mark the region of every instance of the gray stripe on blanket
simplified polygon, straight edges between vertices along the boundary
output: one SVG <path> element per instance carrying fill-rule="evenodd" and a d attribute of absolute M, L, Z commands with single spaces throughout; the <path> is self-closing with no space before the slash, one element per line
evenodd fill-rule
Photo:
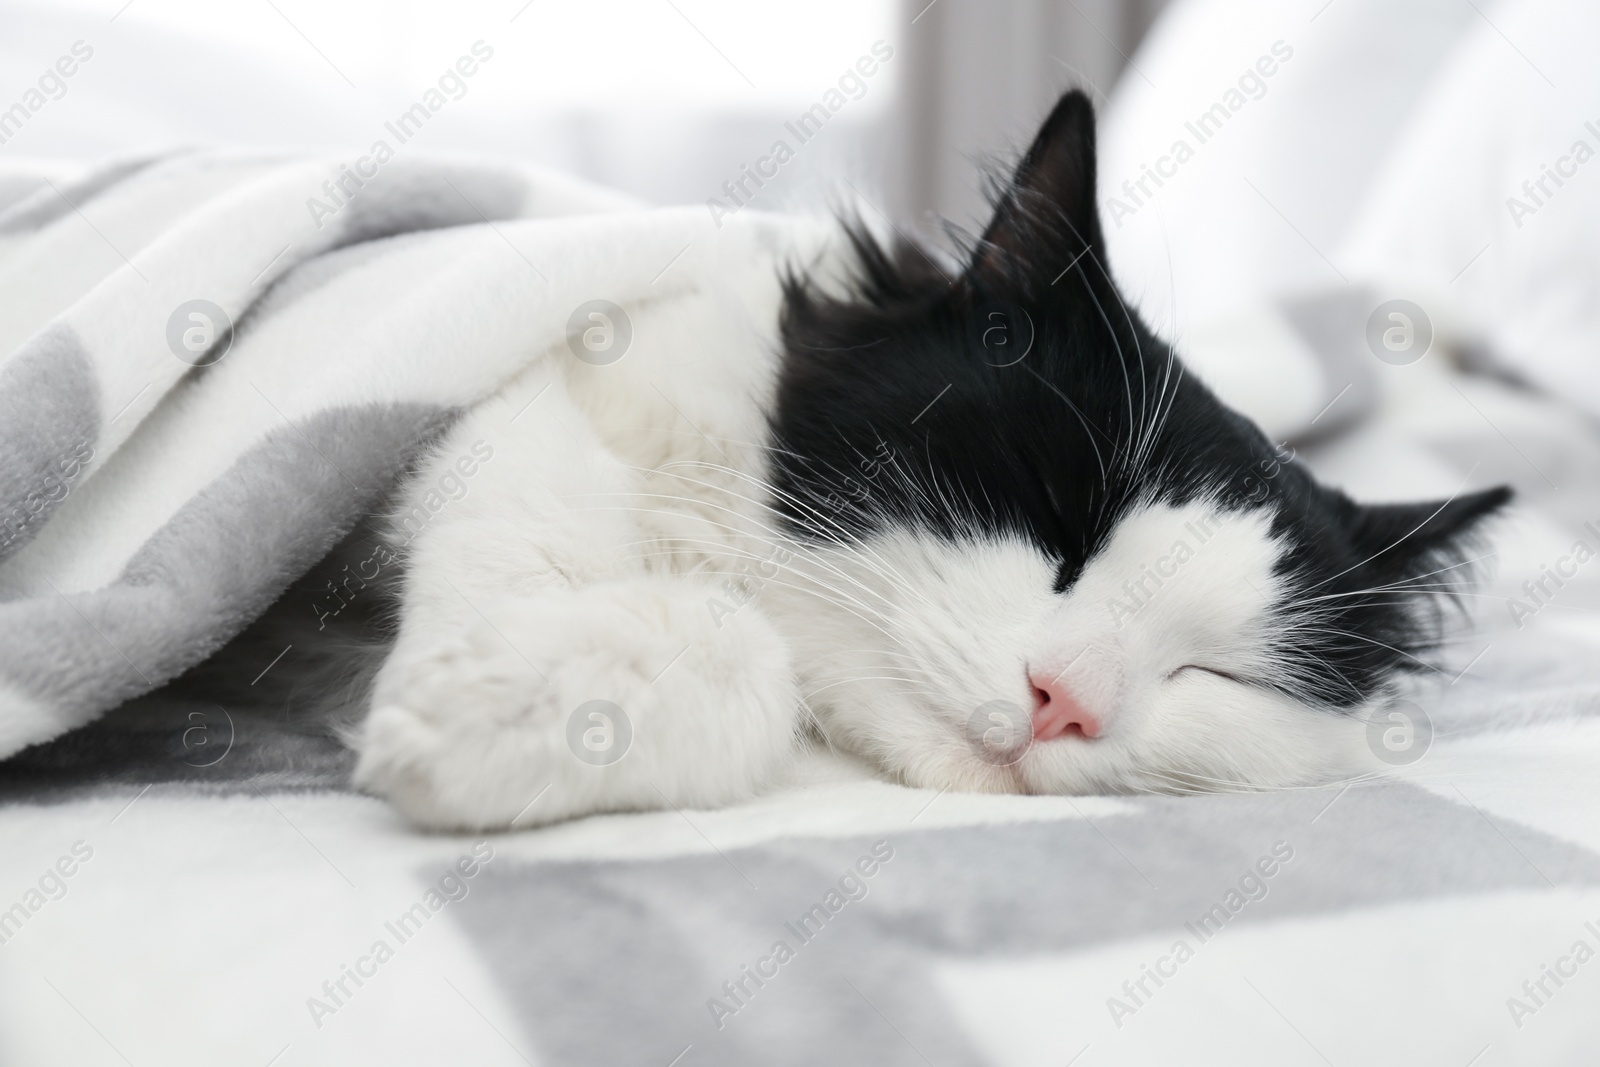
<path fill-rule="evenodd" d="M 356 754 L 339 740 L 326 723 L 256 707 L 241 707 L 209 700 L 173 696 L 165 689 L 125 704 L 83 728 L 25 750 L 0 763 L 0 804 L 55 804 L 99 796 L 131 794 L 143 786 L 154 785 L 158 796 L 230 796 L 310 790 L 349 792 Z"/>
<path fill-rule="evenodd" d="M 121 161 L 99 168 L 72 182 L 45 183 L 31 195 L 0 212 L 0 236 L 29 232 L 40 229 L 59 218 L 71 213 L 113 186 L 169 157 L 157 156 L 146 158 Z"/>
<path fill-rule="evenodd" d="M 100 390 L 97 375 L 81 339 L 67 326 L 57 323 L 43 329 L 0 364 L 0 486 L 0 562 L 7 558 L 34 537 L 80 475 L 100 437 Z"/>
<path fill-rule="evenodd" d="M 383 170 L 380 176 L 357 189 L 337 219 L 343 225 L 340 246 L 401 234 L 515 218 L 527 194 L 526 182 L 520 175 L 476 167 L 398 161 Z"/>
<path fill-rule="evenodd" d="M 1600 856 L 1501 818 L 1491 823 L 1470 808 L 1403 784 L 1382 783 L 1349 789 L 1135 801 L 1140 812 L 1088 822 L 1060 821 L 885 834 L 895 856 L 866 880 L 867 896 L 844 904 L 805 942 L 788 926 L 811 910 L 873 841 L 791 841 L 709 855 L 640 862 L 490 863 L 455 910 L 523 1024 L 524 1041 L 548 1064 L 667 1063 L 685 1050 L 680 1066 L 858 1064 L 925 1067 L 923 1052 L 935 1050 L 941 1065 L 986 1063 L 966 1040 L 936 984 L 936 968 L 951 961 L 1026 957 L 1146 936 L 1182 938 L 1202 957 L 1210 939 L 1231 937 L 1233 927 L 1448 897 L 1559 885 L 1600 886 Z M 1280 840 L 1295 851 L 1265 884 L 1266 894 L 1243 905 L 1202 939 L 1185 927 L 1211 912 Z M 782 940 L 795 954 L 758 987 L 743 975 Z M 749 994 L 740 1005 L 723 986 L 742 979 Z M 712 1020 L 711 997 L 737 1010 Z M 1182 998 L 1177 988 L 1154 996 Z M 1109 985 L 1102 997 L 1125 995 Z"/>
<path fill-rule="evenodd" d="M 45 186 L 45 174 L 0 174 L 0 220 L 13 208 Z"/>
<path fill-rule="evenodd" d="M 115 584 L 92 592 L 40 597 L 0 605 L 0 678 L 54 710 L 52 721 L 34 724 L 24 744 L 45 741 L 167 681 L 212 654 L 264 610 L 296 578 L 323 557 L 387 493 L 418 452 L 448 423 L 452 413 L 427 404 L 371 405 L 327 411 L 273 432 L 182 508 L 135 554 Z"/>
<path fill-rule="evenodd" d="M 236 318 L 232 343 L 237 347 L 246 344 L 262 324 L 291 312 L 299 302 L 324 291 L 343 275 L 364 268 L 373 262 L 420 244 L 439 239 L 435 231 L 420 231 L 362 241 L 340 247 L 297 264 L 276 281 L 265 293 Z M 224 363 L 220 361 L 193 369 L 190 374 L 198 377 L 215 373 Z"/>
<path fill-rule="evenodd" d="M 1324 437 L 1352 425 L 1368 414 L 1377 400 L 1377 377 L 1373 357 L 1365 342 L 1366 321 L 1379 301 L 1368 289 L 1360 288 L 1300 295 L 1282 300 L 1280 309 L 1323 365 L 1326 405 L 1301 438 Z"/>

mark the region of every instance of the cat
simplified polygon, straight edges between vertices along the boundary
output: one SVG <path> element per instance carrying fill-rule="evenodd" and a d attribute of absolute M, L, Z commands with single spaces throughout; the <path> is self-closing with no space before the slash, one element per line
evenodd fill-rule
<path fill-rule="evenodd" d="M 1362 766 L 1365 726 L 1436 646 L 1444 620 L 1440 593 L 1467 565 L 1466 545 L 1511 498 L 1505 487 L 1419 504 L 1362 505 L 1324 484 L 1198 381 L 1123 299 L 1112 281 L 1097 209 L 1093 107 L 1075 90 L 1062 97 L 998 195 L 992 218 L 957 273 L 907 239 L 883 240 L 851 223 L 825 253 L 774 282 L 776 338 L 707 352 L 688 310 L 634 323 L 633 371 L 580 365 L 543 371 L 465 416 L 428 459 L 394 511 L 402 516 L 479 441 L 493 442 L 468 491 L 408 539 L 397 636 L 371 685 L 370 712 L 357 731 L 356 782 L 426 828 L 524 827 L 604 811 L 727 805 L 778 782 L 809 733 L 916 788 L 1045 794 L 1157 792 L 1281 787 L 1324 780 Z"/>

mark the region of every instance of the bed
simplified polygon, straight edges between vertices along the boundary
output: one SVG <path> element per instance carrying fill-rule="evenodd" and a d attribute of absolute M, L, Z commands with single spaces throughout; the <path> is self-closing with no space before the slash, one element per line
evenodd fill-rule
<path fill-rule="evenodd" d="M 1150 233 L 1113 235 L 1113 258 L 1157 324 L 1194 348 L 1198 370 L 1324 476 L 1366 499 L 1417 498 L 1510 483 L 1519 500 L 1481 559 L 1485 574 L 1446 653 L 1370 736 L 1388 771 L 1311 789 L 1226 795 L 1065 797 L 981 796 L 908 789 L 815 742 L 780 789 L 729 809 L 633 812 L 484 837 L 418 833 L 347 782 L 354 758 L 326 725 L 164 684 L 0 762 L 0 1059 L 15 1064 L 698 1064 L 1435 1064 L 1468 1066 L 1593 1063 L 1600 1018 L 1600 442 L 1585 380 L 1559 389 L 1587 341 L 1584 315 L 1449 295 L 1459 244 L 1363 220 L 1409 218 L 1405 204 L 1434 194 L 1413 163 L 1299 236 L 1266 230 L 1226 255 L 1235 294 L 1184 314 L 1206 231 L 1181 196 L 1151 200 Z M 411 194 L 450 216 L 293 257 L 239 291 L 326 284 L 427 241 L 473 240 L 501 254 L 555 248 L 572 219 L 636 207 L 520 170 L 495 173 L 545 191 L 497 214 L 473 174 L 420 162 Z M 116 236 L 117 187 L 145 170 L 99 170 L 97 179 L 20 166 L 0 175 L 1 271 L 18 271 L 37 232 L 93 246 L 96 223 Z M 1280 18 L 1259 5 L 1182 4 L 1135 61 L 1197 105 L 1228 83 L 1162 61 L 1191 20 Z M 1496 37 L 1539 15 L 1531 3 L 1496 12 L 1497 27 L 1457 27 L 1427 78 L 1415 77 L 1413 122 L 1434 130 L 1428 86 L 1467 78 Z M 1369 341 L 1371 316 L 1404 291 L 1432 310 L 1426 346 L 1385 360 Z M 110 261 L 94 279 L 29 277 L 63 304 L 10 309 L 11 321 L 74 314 L 135 278 Z M 1112 101 L 1103 168 L 1137 174 L 1142 131 L 1164 129 L 1132 88 Z M 1494 244 L 1462 279 L 1507 301 L 1528 254 Z M 20 625 L 32 594 L 0 565 L 0 624 Z M 1319 15 L 1329 40 L 1354 40 L 1375 5 Z M 38 216 L 53 181 L 101 181 L 66 210 Z M 1241 163 L 1221 141 L 1192 174 L 1198 188 Z M 650 238 L 668 259 L 684 220 L 669 214 Z M 223 161 L 263 178 L 305 161 Z M 443 196 L 435 175 L 465 186 L 477 217 Z M 1270 114 L 1236 146 L 1272 140 Z M 1565 341 L 1530 348 L 1534 322 Z M 1293 209 L 1254 204 L 1293 231 Z M 1314 45 L 1296 40 L 1303 66 L 1320 70 Z M 1571 195 L 1575 226 L 1593 201 Z M 1284 81 L 1264 101 L 1297 100 Z"/>

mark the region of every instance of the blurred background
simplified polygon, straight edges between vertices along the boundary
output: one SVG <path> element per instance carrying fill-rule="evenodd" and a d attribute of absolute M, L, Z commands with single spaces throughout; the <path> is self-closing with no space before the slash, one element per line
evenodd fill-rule
<path fill-rule="evenodd" d="M 54 0 L 0 4 L 0 98 L 8 107 L 76 40 L 95 52 L 68 92 L 0 146 L 3 155 L 82 160 L 194 143 L 310 148 L 336 155 L 364 149 L 479 39 L 494 52 L 443 121 L 430 123 L 419 143 L 426 151 L 517 157 L 549 164 L 658 203 L 702 202 L 787 135 L 784 126 L 818 103 L 875 43 L 893 56 L 846 94 L 848 102 L 760 194 L 763 208 L 824 204 L 846 177 L 899 217 L 923 217 L 933 211 L 970 222 L 982 203 L 968 157 L 1015 151 L 1061 88 L 1076 83 L 1109 92 L 1164 0 L 1042 0 L 1000 3 L 957 0 L 816 0 L 801 7 L 727 0 L 471 0 L 446 4 L 409 0 Z"/>
<path fill-rule="evenodd" d="M 431 91 L 449 96 L 406 151 L 537 161 L 663 205 L 719 199 L 782 141 L 794 151 L 749 199 L 768 210 L 854 206 L 938 242 L 943 219 L 976 230 L 985 215 L 984 174 L 1015 159 L 1060 91 L 1081 86 L 1100 105 L 1100 194 L 1113 268 L 1125 293 L 1232 401 L 1269 426 L 1303 425 L 1323 402 L 1319 390 L 1252 396 L 1254 356 L 1287 343 L 1263 305 L 1360 289 L 1345 315 L 1399 296 L 1427 310 L 1429 328 L 1455 352 L 1600 411 L 1600 267 L 1583 237 L 1600 229 L 1600 166 L 1584 167 L 1600 148 L 1600 8 L 1571 0 L 816 0 L 802 7 L 717 0 L 469 0 L 447 4 L 405 0 L 14 0 L 0 4 L 0 167 L 72 165 L 189 145 L 230 145 L 312 152 L 354 161 Z M 468 78 L 453 72 L 475 50 L 485 58 Z"/>

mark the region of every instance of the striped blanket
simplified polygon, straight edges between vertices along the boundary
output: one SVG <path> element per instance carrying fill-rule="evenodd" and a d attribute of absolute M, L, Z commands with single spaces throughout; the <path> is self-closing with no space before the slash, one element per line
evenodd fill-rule
<path fill-rule="evenodd" d="M 1322 330 L 1333 404 L 1366 397 L 1337 432 L 1296 446 L 1321 474 L 1369 498 L 1434 496 L 1504 481 L 1518 486 L 1520 509 L 1497 533 L 1496 570 L 1445 669 L 1417 690 L 1404 755 L 1385 778 L 1272 794 L 1165 797 L 973 796 L 905 789 L 830 751 L 811 752 L 781 789 L 736 808 L 605 816 L 489 838 L 418 835 L 347 783 L 353 757 L 330 732 L 266 707 L 219 704 L 169 681 L 219 646 L 360 519 L 449 414 L 490 394 L 544 350 L 566 344 L 568 316 L 587 301 L 660 299 L 730 269 L 771 275 L 791 247 L 777 223 L 743 216 L 718 231 L 700 210 L 648 212 L 545 174 L 398 160 L 329 216 L 306 209 L 338 169 L 291 160 L 193 155 L 120 166 L 74 179 L 40 173 L 0 176 L 0 502 L 0 837 L 0 1058 L 15 1064 L 837 1064 L 1587 1064 L 1600 1040 L 1600 563 L 1600 434 L 1557 402 L 1454 369 L 1441 352 L 1404 365 L 1370 359 L 1358 319 Z"/>

